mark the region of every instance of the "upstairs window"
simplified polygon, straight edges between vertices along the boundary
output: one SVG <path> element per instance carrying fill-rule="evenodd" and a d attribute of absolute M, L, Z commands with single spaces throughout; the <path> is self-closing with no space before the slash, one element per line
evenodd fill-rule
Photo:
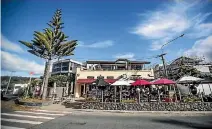
<path fill-rule="evenodd" d="M 94 79 L 94 76 L 87 76 L 87 79 Z"/>
<path fill-rule="evenodd" d="M 114 79 L 114 76 L 107 76 L 107 79 Z"/>

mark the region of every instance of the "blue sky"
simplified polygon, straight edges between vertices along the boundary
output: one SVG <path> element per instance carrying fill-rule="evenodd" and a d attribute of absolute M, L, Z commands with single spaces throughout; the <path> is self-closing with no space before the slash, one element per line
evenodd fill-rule
<path fill-rule="evenodd" d="M 2 18 L 1 25 L 2 29 L 1 36 L 1 55 L 2 75 L 8 75 L 11 70 L 16 71 L 15 75 L 25 76 L 29 76 L 29 71 L 33 71 L 38 74 L 42 74 L 45 60 L 36 57 L 26 52 L 27 48 L 18 43 L 19 40 L 29 41 L 33 39 L 33 31 L 41 31 L 47 26 L 46 22 L 50 21 L 56 9 L 62 9 L 62 16 L 65 28 L 63 30 L 70 38 L 70 40 L 76 39 L 79 40 L 79 44 L 75 51 L 75 55 L 67 58 L 71 58 L 79 61 L 92 60 L 114 60 L 117 58 L 128 58 L 134 60 L 142 60 L 151 61 L 152 64 L 161 63 L 160 59 L 153 57 L 161 53 L 161 45 L 174 38 L 184 33 L 185 33 L 185 36 L 168 45 L 163 50 L 169 54 L 165 57 L 168 63 L 177 57 L 183 55 L 195 57 L 196 56 L 203 57 L 208 61 L 212 61 L 212 7 L 212 2 L 206 0 L 198 1 L 168 0 L 138 1 L 134 0 L 130 2 L 117 0 L 115 1 L 74 0 L 70 1 L 66 0 L 55 1 L 45 0 L 41 1 L 35 0 L 22 0 L 22 2 L 15 0 L 2 0 Z"/>

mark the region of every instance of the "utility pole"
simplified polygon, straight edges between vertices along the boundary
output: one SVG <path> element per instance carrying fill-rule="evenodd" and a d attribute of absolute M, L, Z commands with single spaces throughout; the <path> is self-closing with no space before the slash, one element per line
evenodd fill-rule
<path fill-rule="evenodd" d="M 11 71 L 11 73 L 7 86 L 5 93 L 5 96 L 7 94 L 9 86 L 11 81 L 12 73 L 16 71 Z"/>
<path fill-rule="evenodd" d="M 166 68 L 165 58 L 163 57 L 168 53 L 163 53 L 159 55 L 156 57 L 161 57 L 161 58 L 163 65 L 164 73 L 164 77 L 166 77 L 167 79 L 168 76 Z"/>
<path fill-rule="evenodd" d="M 179 36 L 174 39 L 173 39 L 166 43 L 162 45 L 161 49 L 162 53 L 156 57 L 161 57 L 161 58 L 163 65 L 164 73 L 164 77 L 168 78 L 168 73 L 167 72 L 165 59 L 164 56 L 168 53 L 164 53 L 163 51 L 163 47 L 167 45 L 175 40 L 177 40 L 179 38 L 184 36 L 184 34 L 183 34 Z"/>

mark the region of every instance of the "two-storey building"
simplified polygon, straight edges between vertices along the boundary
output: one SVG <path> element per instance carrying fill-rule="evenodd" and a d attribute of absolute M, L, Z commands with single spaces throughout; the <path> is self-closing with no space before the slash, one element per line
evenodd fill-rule
<path fill-rule="evenodd" d="M 142 61 L 132 61 L 125 59 L 119 59 L 115 61 L 86 61 L 86 69 L 78 68 L 77 67 L 76 78 L 75 93 L 75 97 L 83 97 L 84 93 L 85 95 L 87 91 L 91 90 L 91 83 L 96 80 L 99 75 L 103 76 L 106 82 L 107 81 L 108 83 L 112 83 L 114 82 L 121 77 L 124 76 L 131 79 L 135 79 L 135 77 L 138 77 L 150 80 L 153 80 L 154 78 L 154 74 L 152 69 L 145 69 L 145 65 L 148 64 L 150 64 L 150 62 Z"/>

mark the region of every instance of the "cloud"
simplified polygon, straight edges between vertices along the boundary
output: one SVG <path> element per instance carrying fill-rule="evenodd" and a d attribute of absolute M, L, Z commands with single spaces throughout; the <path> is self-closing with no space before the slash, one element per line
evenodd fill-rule
<path fill-rule="evenodd" d="M 184 55 L 185 50 L 183 49 L 179 49 L 178 53 L 177 51 L 177 56 L 179 57 Z"/>
<path fill-rule="evenodd" d="M 5 37 L 1 34 L 1 49 L 3 49 L 14 52 L 21 53 L 25 51 L 16 43 L 14 43 L 10 41 Z"/>
<path fill-rule="evenodd" d="M 123 54 L 118 54 L 114 56 L 114 58 L 119 59 L 119 58 L 130 59 L 134 59 L 135 54 L 133 53 L 127 53 Z"/>
<path fill-rule="evenodd" d="M 46 66 L 38 64 L 34 61 L 23 59 L 16 55 L 17 54 L 12 54 L 8 52 L 2 51 L 1 52 L 1 59 L 2 69 L 5 70 L 9 71 L 26 72 L 35 72 L 37 74 L 42 74 L 44 71 L 44 67 Z"/>
<path fill-rule="evenodd" d="M 103 41 L 90 44 L 85 44 L 85 43 L 81 41 L 81 43 L 80 41 L 78 46 L 80 47 L 93 48 L 106 48 L 110 47 L 114 45 L 114 42 L 111 40 L 105 40 L 107 41 Z"/>
<path fill-rule="evenodd" d="M 188 56 L 192 56 L 195 57 L 195 56 L 199 57 L 204 56 L 205 60 L 208 61 L 212 61 L 212 35 L 209 36 L 204 39 L 201 39 L 195 42 L 191 49 L 188 50 L 183 53 Z"/>
<path fill-rule="evenodd" d="M 153 51 L 161 49 L 162 45 L 164 44 L 169 40 L 171 39 L 168 37 L 165 38 L 156 40 L 155 40 L 151 43 L 150 48 L 149 50 Z"/>
<path fill-rule="evenodd" d="M 199 25 L 194 27 L 194 31 L 187 35 L 191 38 L 198 38 L 205 37 L 211 34 L 212 34 L 212 23 L 202 23 L 204 24 L 199 24 Z"/>
<path fill-rule="evenodd" d="M 192 3 L 188 3 L 188 1 L 184 1 L 176 0 L 174 3 L 166 5 L 157 10 L 149 12 L 145 12 L 147 13 L 141 15 L 142 19 L 139 24 L 132 29 L 131 33 L 135 34 L 141 37 L 141 38 L 145 38 L 150 40 L 153 42 L 150 46 L 150 50 L 159 50 L 163 44 L 172 39 L 186 32 L 185 36 L 187 36 L 191 38 L 199 38 L 201 37 L 210 35 L 212 31 L 212 27 L 211 23 L 202 23 L 212 14 L 210 13 L 200 13 L 194 16 L 195 12 L 194 14 L 195 9 L 199 7 L 202 4 L 201 1 L 195 0 L 197 1 L 192 1 Z"/>

